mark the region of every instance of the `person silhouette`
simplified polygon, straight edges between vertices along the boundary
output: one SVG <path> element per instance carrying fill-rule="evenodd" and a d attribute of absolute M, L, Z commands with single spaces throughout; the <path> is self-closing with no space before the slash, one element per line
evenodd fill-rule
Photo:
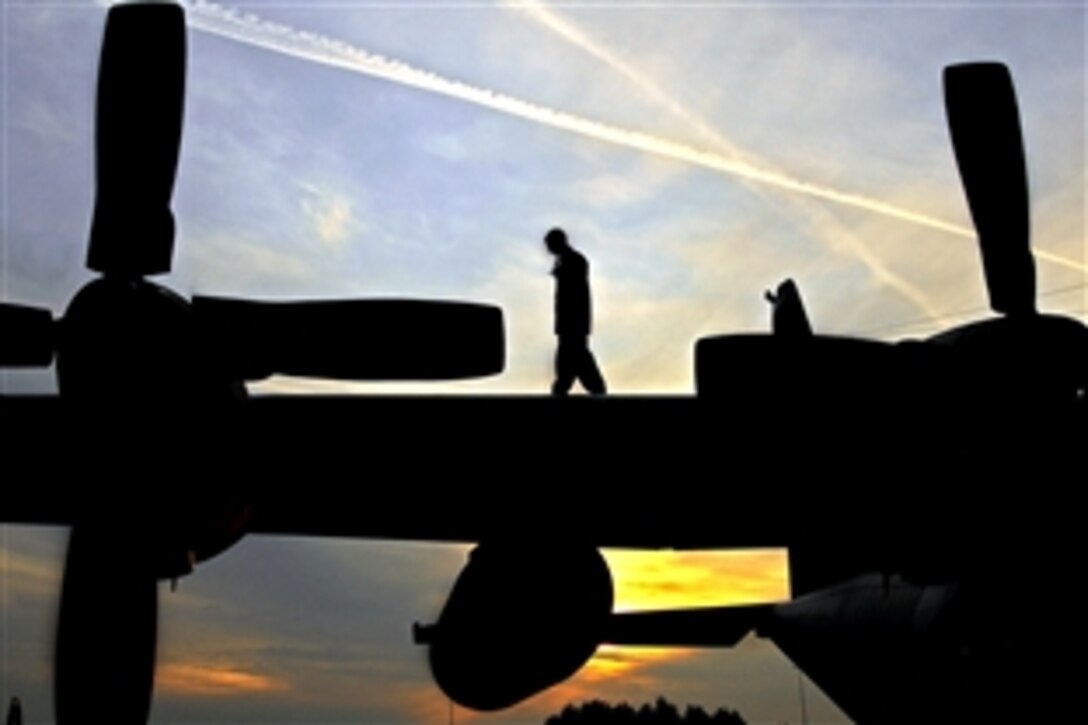
<path fill-rule="evenodd" d="M 555 367 L 556 377 L 551 389 L 552 395 L 566 396 L 576 378 L 587 391 L 597 396 L 607 393 L 606 384 L 588 344 L 591 330 L 591 302 L 588 261 L 582 254 L 570 246 L 566 233 L 561 228 L 552 228 L 544 237 L 545 247 L 556 258 L 552 273 L 556 280 L 554 331 L 558 339 Z"/>
<path fill-rule="evenodd" d="M 7 715 L 7 725 L 22 725 L 23 721 L 21 703 L 18 697 L 13 697 L 10 702 L 9 709 Z"/>

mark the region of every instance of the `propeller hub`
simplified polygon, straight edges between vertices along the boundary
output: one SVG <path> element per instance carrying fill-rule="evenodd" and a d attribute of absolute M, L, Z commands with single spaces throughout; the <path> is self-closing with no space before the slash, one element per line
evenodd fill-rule
<path fill-rule="evenodd" d="M 111 406 L 146 408 L 172 402 L 182 404 L 191 398 L 193 371 L 192 321 L 188 302 L 172 291 L 146 281 L 105 277 L 90 282 L 73 298 L 62 321 L 57 358 L 57 378 L 62 396 L 80 403 L 107 403 Z"/>

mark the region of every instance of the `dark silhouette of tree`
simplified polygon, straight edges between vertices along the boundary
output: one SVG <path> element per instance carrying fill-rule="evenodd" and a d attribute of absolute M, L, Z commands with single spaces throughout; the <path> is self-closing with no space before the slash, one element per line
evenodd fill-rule
<path fill-rule="evenodd" d="M 577 705 L 567 705 L 559 714 L 550 716 L 544 725 L 678 725 L 682 724 L 709 725 L 745 725 L 746 721 L 737 711 L 721 708 L 709 715 L 702 707 L 689 704 L 681 715 L 679 708 L 660 696 L 654 704 L 644 704 L 637 709 L 625 702 L 614 706 L 597 699 Z"/>

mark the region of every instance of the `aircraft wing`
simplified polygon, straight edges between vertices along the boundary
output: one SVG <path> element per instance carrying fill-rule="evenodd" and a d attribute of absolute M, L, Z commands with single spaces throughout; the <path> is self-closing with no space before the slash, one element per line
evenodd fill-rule
<path fill-rule="evenodd" d="M 917 425 L 875 405 L 863 414 L 832 418 L 827 411 L 768 409 L 717 399 L 653 396 L 554 399 L 540 396 L 262 396 L 201 421 L 160 413 L 122 428 L 108 416 L 70 413 L 56 397 L 0 397 L 8 467 L 0 521 L 68 525 L 93 512 L 99 518 L 167 515 L 176 508 L 241 498 L 252 506 L 250 533 L 458 541 L 525 533 L 585 538 L 595 545 L 646 548 L 751 548 L 780 546 L 849 529 L 852 537 L 882 531 L 897 520 L 910 524 L 923 511 L 933 526 L 933 496 L 944 502 L 938 515 L 952 523 L 961 512 L 949 481 L 957 480 L 956 460 L 973 467 L 971 457 L 950 455 L 965 448 L 963 435 L 941 438 L 938 420 L 928 422 L 927 456 L 903 455 L 903 441 L 917 438 Z M 941 461 L 942 476 L 930 476 L 934 459 Z M 858 505 L 875 514 L 857 519 Z"/>
<path fill-rule="evenodd" d="M 544 533 L 585 531 L 598 544 L 643 547 L 771 546 L 782 542 L 785 528 L 774 525 L 774 491 L 766 485 L 753 486 L 750 471 L 761 469 L 764 455 L 736 446 L 693 397 L 619 397 L 606 400 L 495 396 L 254 397 L 238 408 L 200 423 L 168 419 L 140 421 L 133 441 L 109 418 L 71 413 L 56 396 L 0 397 L 6 431 L 9 483 L 0 521 L 69 525 L 90 510 L 121 516 L 133 510 L 131 499 L 145 497 L 159 511 L 183 500 L 240 495 L 253 505 L 252 533 L 464 541 L 534 528 Z"/>
<path fill-rule="evenodd" d="M 683 647 L 707 647 L 730 648 L 735 646 L 748 634 L 770 618 L 775 604 L 743 605 L 615 613 L 610 616 L 602 642 L 613 645 Z"/>

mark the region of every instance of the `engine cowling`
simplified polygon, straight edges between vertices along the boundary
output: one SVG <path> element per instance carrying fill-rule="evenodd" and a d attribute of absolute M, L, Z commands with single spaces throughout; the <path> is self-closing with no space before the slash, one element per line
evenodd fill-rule
<path fill-rule="evenodd" d="M 595 652 L 613 607 L 613 588 L 610 573 L 602 555 L 592 546 L 494 542 L 482 544 L 473 550 L 448 599 L 436 625 L 417 631 L 417 637 L 430 644 L 429 658 L 433 676 L 446 695 L 459 704 L 472 709 L 490 711 L 509 707 L 575 674 Z"/>
<path fill-rule="evenodd" d="M 250 506 L 241 498 L 233 496 L 201 495 L 192 502 L 174 503 L 175 508 L 159 518 L 157 529 L 149 533 L 145 541 L 152 559 L 152 570 L 158 579 L 176 579 L 190 574 L 197 563 L 213 558 L 234 545 L 246 534 L 252 513 Z"/>

